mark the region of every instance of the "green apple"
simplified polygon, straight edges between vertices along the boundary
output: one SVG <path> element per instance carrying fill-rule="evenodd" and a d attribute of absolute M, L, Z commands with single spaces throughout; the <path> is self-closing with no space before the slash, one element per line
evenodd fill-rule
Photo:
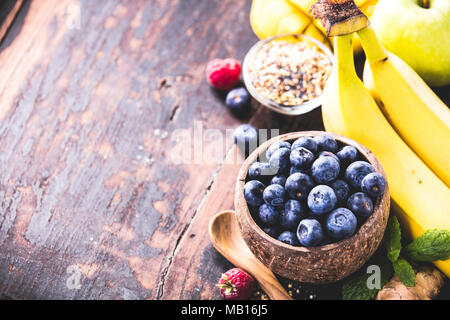
<path fill-rule="evenodd" d="M 407 63 L 431 86 L 442 86 L 450 84 L 450 0 L 380 0 L 377 4 L 371 19 L 372 24 L 380 40 L 386 49 L 397 55 Z"/>

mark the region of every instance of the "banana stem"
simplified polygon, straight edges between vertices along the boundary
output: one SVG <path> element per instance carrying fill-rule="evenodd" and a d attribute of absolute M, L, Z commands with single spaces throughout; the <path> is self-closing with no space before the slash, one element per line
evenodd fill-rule
<path fill-rule="evenodd" d="M 387 52 L 378 39 L 374 30 L 371 26 L 367 26 L 367 27 L 361 30 L 357 31 L 357 34 L 361 42 L 363 48 L 365 52 L 367 58 L 370 64 L 372 65 L 377 63 L 386 61 L 388 58 L 388 54 Z"/>
<path fill-rule="evenodd" d="M 337 68 L 337 73 L 339 78 L 344 78 L 348 79 L 352 77 L 357 77 L 354 62 L 353 46 L 352 43 L 353 37 L 353 33 L 352 34 L 334 37 L 335 64 L 335 68 Z"/>

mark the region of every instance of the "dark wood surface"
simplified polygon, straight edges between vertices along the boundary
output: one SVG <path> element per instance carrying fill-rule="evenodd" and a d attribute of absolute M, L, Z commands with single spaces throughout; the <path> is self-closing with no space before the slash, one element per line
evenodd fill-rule
<path fill-rule="evenodd" d="M 212 58 L 234 57 L 241 60 L 256 39 L 249 26 L 248 17 L 251 1 L 227 0 L 126 0 L 80 1 L 41 0 L 26 1 L 0 47 L 0 228 L 0 297 L 25 299 L 219 299 L 215 285 L 221 273 L 232 266 L 210 244 L 207 231 L 209 219 L 217 212 L 233 208 L 234 184 L 240 165 L 235 161 L 237 149 L 223 146 L 223 161 L 193 161 L 179 165 L 170 159 L 175 146 L 200 154 L 207 160 L 217 143 L 212 137 L 205 138 L 200 153 L 189 139 L 182 145 L 174 139 L 178 132 L 187 132 L 192 136 L 196 129 L 217 129 L 222 133 L 248 121 L 260 128 L 279 128 L 281 133 L 302 130 L 322 130 L 320 108 L 304 116 L 289 118 L 275 114 L 255 105 L 249 114 L 239 118 L 226 111 L 222 95 L 210 89 L 204 78 L 204 65 Z"/>

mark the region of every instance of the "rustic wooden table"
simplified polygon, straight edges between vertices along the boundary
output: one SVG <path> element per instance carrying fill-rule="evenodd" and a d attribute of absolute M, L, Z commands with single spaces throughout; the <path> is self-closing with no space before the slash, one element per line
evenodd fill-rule
<path fill-rule="evenodd" d="M 58 0 L 25 1 L 0 47 L 0 193 L 0 296 L 21 299 L 219 299 L 215 284 L 220 274 L 232 266 L 210 245 L 207 233 L 208 220 L 218 211 L 233 208 L 234 181 L 240 164 L 231 161 L 236 154 L 236 148 L 223 146 L 221 161 L 207 161 L 218 140 L 205 135 L 213 129 L 223 134 L 243 122 L 249 122 L 260 128 L 279 128 L 281 133 L 298 130 L 321 130 L 322 126 L 320 109 L 299 117 L 283 117 L 256 106 L 249 115 L 238 118 L 228 112 L 223 103 L 223 96 L 211 90 L 205 81 L 204 70 L 206 62 L 213 58 L 234 57 L 241 60 L 256 39 L 247 22 L 251 1 L 227 0 L 120 1 Z M 171 155 L 175 146 L 203 156 L 203 161 L 174 162 Z M 179 133 L 193 136 L 200 133 L 204 137 L 200 152 L 188 139 L 184 146 L 174 138 Z"/>

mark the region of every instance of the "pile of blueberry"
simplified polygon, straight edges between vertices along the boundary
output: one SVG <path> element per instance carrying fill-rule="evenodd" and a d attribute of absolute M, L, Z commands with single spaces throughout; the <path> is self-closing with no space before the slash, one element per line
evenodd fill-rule
<path fill-rule="evenodd" d="M 266 152 L 267 162 L 255 162 L 250 166 L 244 188 L 244 197 L 255 220 L 267 234 L 281 241 L 294 246 L 319 246 L 339 241 L 352 236 L 356 231 L 372 213 L 379 197 L 383 194 L 386 184 L 384 177 L 376 172 L 375 168 L 363 158 L 355 147 L 341 144 L 329 135 L 324 134 L 313 137 L 303 136 L 293 142 L 279 141 L 271 145 Z"/>

